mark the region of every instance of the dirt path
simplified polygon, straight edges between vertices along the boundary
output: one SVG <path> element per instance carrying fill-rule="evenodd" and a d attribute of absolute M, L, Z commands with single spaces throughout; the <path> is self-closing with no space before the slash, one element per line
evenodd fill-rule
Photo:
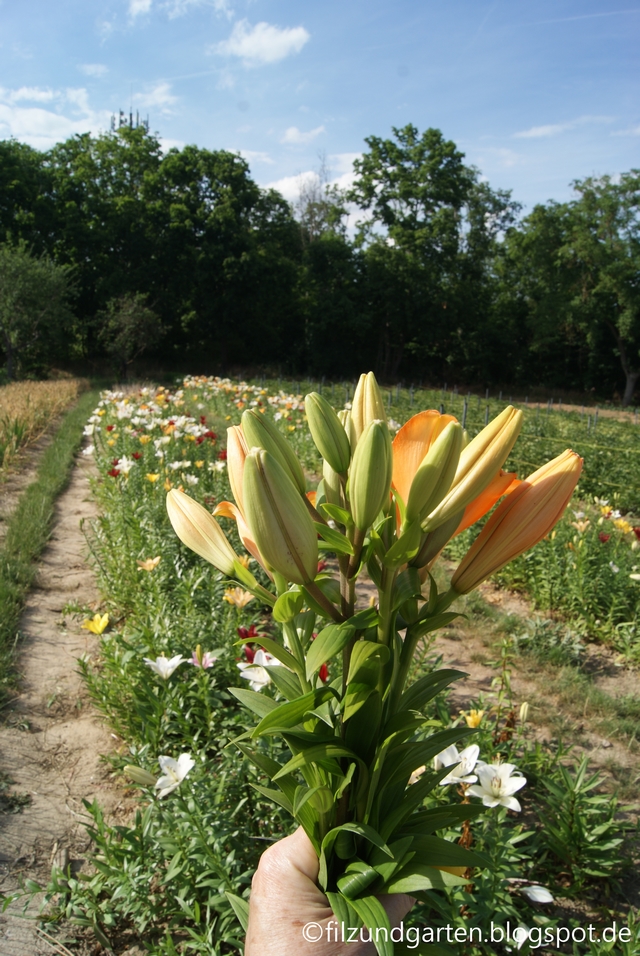
<path fill-rule="evenodd" d="M 88 480 L 94 463 L 80 455 L 68 486 L 57 502 L 52 537 L 40 560 L 36 583 L 28 599 L 20 627 L 24 636 L 18 663 L 23 677 L 20 694 L 0 725 L 0 781 L 3 774 L 14 781 L 13 793 L 28 794 L 32 800 L 21 813 L 0 814 L 0 889 L 5 895 L 18 888 L 20 879 L 30 878 L 46 884 L 52 864 L 78 866 L 90 843 L 81 822 L 85 819 L 82 800 L 97 798 L 108 813 L 117 811 L 120 797 L 111 785 L 99 755 L 113 749 L 113 738 L 93 711 L 75 664 L 78 657 L 95 653 L 99 639 L 62 615 L 68 602 L 94 606 L 98 599 L 94 578 L 85 561 L 85 541 L 79 527 L 80 520 L 95 515 Z M 35 924 L 20 917 L 21 906 L 15 903 L 0 919 L 0 956 L 42 956 L 58 951 L 37 934 Z"/>

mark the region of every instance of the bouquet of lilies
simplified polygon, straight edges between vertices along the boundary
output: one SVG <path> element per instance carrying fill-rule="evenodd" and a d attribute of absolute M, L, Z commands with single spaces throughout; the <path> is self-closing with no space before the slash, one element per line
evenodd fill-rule
<path fill-rule="evenodd" d="M 524 480 L 502 470 L 521 429 L 522 413 L 509 406 L 471 441 L 455 417 L 429 410 L 416 414 L 391 438 L 380 391 L 373 373 L 361 376 L 350 410 L 336 412 L 318 392 L 306 395 L 305 408 L 311 435 L 323 460 L 323 479 L 311 492 L 297 456 L 278 427 L 256 408 L 244 411 L 241 424 L 228 429 L 227 464 L 234 501 L 218 504 L 213 515 L 181 491 L 170 490 L 166 505 L 175 531 L 185 544 L 271 608 L 273 620 L 281 626 L 281 640 L 260 635 L 263 652 L 260 663 L 277 689 L 275 698 L 258 689 L 230 688 L 237 699 L 257 717 L 257 726 L 234 742 L 270 782 L 258 790 L 288 811 L 306 831 L 320 859 L 319 881 L 339 921 L 387 931 L 376 945 L 384 956 L 393 952 L 387 915 L 378 897 L 390 893 L 419 894 L 468 881 L 467 869 L 485 863 L 476 853 L 434 835 L 440 830 L 463 823 L 482 809 L 467 803 L 426 809 L 424 800 L 453 769 L 433 759 L 475 730 L 461 727 L 434 732 L 423 712 L 426 704 L 463 673 L 450 669 L 434 670 L 407 686 L 413 657 L 421 638 L 455 619 L 454 602 L 547 535 L 563 513 L 579 478 L 583 460 L 568 450 Z M 486 515 L 499 502 L 443 591 L 439 591 L 430 569 L 450 539 Z M 239 558 L 215 518 L 233 517 L 245 548 L 263 567 L 272 586 L 264 587 Z M 291 754 L 285 764 L 272 759 L 260 740 L 276 736 L 283 739 Z M 358 610 L 356 587 L 364 574 L 374 583 L 378 598 Z M 319 562 L 319 551 L 336 554 L 335 571 Z"/>

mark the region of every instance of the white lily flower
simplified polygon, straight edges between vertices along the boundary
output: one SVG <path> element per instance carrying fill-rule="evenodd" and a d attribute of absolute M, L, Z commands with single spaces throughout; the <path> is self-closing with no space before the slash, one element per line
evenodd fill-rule
<path fill-rule="evenodd" d="M 170 677 L 180 664 L 187 660 L 180 655 L 176 655 L 170 659 L 163 655 L 158 657 L 154 660 L 146 658 L 142 660 L 157 674 L 166 681 Z"/>
<path fill-rule="evenodd" d="M 134 467 L 136 463 L 135 459 L 129 458 L 125 455 L 119 460 L 117 468 L 123 475 L 128 475 L 132 467 Z"/>
<path fill-rule="evenodd" d="M 549 903 L 554 902 L 554 897 L 548 889 L 539 885 L 534 885 L 530 886 L 524 886 L 520 887 L 520 891 L 531 903 Z"/>
<path fill-rule="evenodd" d="M 90 444 L 90 445 L 83 449 L 82 454 L 85 456 L 89 456 L 93 454 L 94 454 L 95 449 L 94 445 Z"/>
<path fill-rule="evenodd" d="M 94 433 L 94 424 L 88 424 L 84 426 L 83 433 L 84 436 L 91 437 Z"/>
<path fill-rule="evenodd" d="M 177 788 L 196 763 L 188 753 L 182 753 L 177 760 L 165 755 L 157 757 L 163 774 L 155 783 L 155 788 L 158 792 L 158 797 L 162 798 Z"/>
<path fill-rule="evenodd" d="M 522 807 L 513 794 L 526 785 L 527 781 L 516 769 L 515 765 L 507 763 L 482 763 L 477 766 L 479 784 L 470 787 L 469 793 L 482 799 L 484 805 L 488 807 L 495 807 L 501 805 L 518 813 Z M 518 776 L 512 776 L 515 770 Z"/>
<path fill-rule="evenodd" d="M 455 745 L 451 745 L 433 758 L 435 771 L 451 766 L 453 768 L 449 774 L 440 781 L 440 786 L 464 783 L 468 784 L 475 783 L 478 778 L 473 772 L 479 757 L 479 745 L 471 745 L 459 753 Z"/>
<path fill-rule="evenodd" d="M 265 668 L 267 666 L 276 666 L 281 664 L 281 662 L 263 649 L 259 649 L 255 654 L 254 658 L 252 663 L 244 662 L 237 663 L 237 667 L 240 669 L 242 678 L 250 681 L 250 687 L 254 692 L 259 692 L 272 681 L 268 672 Z"/>

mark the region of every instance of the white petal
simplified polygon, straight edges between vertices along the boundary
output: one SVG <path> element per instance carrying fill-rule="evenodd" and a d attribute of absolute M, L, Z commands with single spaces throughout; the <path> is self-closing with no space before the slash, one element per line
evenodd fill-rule
<path fill-rule="evenodd" d="M 500 803 L 508 809 L 517 812 L 521 812 L 521 806 L 518 800 L 514 797 L 506 795 L 501 797 L 496 803 Z"/>
<path fill-rule="evenodd" d="M 520 888 L 520 892 L 529 900 L 534 903 L 547 903 L 554 902 L 554 897 L 547 888 L 537 885 L 533 886 L 525 886 Z"/>

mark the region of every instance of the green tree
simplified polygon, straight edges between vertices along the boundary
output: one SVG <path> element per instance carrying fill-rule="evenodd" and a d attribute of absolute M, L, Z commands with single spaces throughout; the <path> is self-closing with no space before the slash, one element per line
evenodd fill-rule
<path fill-rule="evenodd" d="M 572 311 L 574 320 L 585 332 L 592 347 L 596 347 L 601 343 L 603 327 L 613 337 L 615 348 L 625 379 L 622 401 L 624 406 L 631 403 L 640 374 L 640 170 L 632 170 L 615 180 L 609 175 L 573 183 L 579 197 L 569 204 L 567 237 L 559 251 L 560 260 L 570 270 L 572 279 Z"/>
<path fill-rule="evenodd" d="M 73 317 L 69 303 L 72 291 L 69 269 L 55 264 L 49 258 L 32 256 L 23 241 L 15 246 L 8 243 L 0 244 L 0 339 L 5 359 L 6 373 L 9 380 L 31 368 L 38 370 L 47 365 L 59 350 L 62 342 L 73 338 Z"/>
<path fill-rule="evenodd" d="M 123 381 L 127 379 L 128 368 L 136 358 L 160 341 L 164 331 L 158 316 L 147 304 L 147 296 L 139 293 L 134 294 L 126 293 L 125 295 L 112 299 L 107 304 L 106 309 L 98 313 L 99 332 L 98 337 L 100 344 L 116 364 Z"/>

